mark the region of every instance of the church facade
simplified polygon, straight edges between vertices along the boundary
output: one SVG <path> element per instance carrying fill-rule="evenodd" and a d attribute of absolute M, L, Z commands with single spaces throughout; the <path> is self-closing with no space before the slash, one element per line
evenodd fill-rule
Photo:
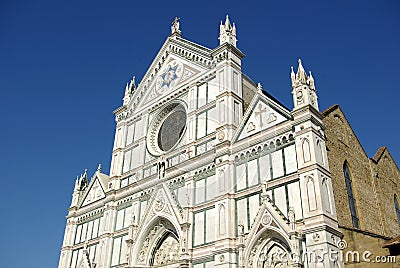
<path fill-rule="evenodd" d="M 344 267 L 340 258 L 342 233 L 338 226 L 331 175 L 328 163 L 324 118 L 319 111 L 317 94 L 311 73 L 307 74 L 300 60 L 296 71 L 292 69 L 291 77 L 294 108 L 290 110 L 256 84 L 242 72 L 241 66 L 244 55 L 236 46 L 236 29 L 227 16 L 225 23 L 221 22 L 218 47 L 210 49 L 182 38 L 178 18 L 172 23 L 171 32 L 140 83 L 136 85 L 134 79 L 127 84 L 122 106 L 115 110 L 116 127 L 110 174 L 104 174 L 100 166 L 90 180 L 85 172 L 76 180 L 70 207 L 68 211 L 65 233 L 58 268 L 99 267 L 189 267 L 198 268 L 221 267 Z"/>

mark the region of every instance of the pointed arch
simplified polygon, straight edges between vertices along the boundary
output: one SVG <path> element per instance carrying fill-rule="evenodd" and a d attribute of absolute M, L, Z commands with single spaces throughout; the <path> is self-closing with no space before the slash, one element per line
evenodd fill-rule
<path fill-rule="evenodd" d="M 356 203 L 355 196 L 354 198 L 353 188 L 350 170 L 349 169 L 347 161 L 345 161 L 343 165 L 343 170 L 348 198 L 349 205 L 352 221 L 353 227 L 355 228 L 359 228 L 359 220 L 357 212 Z"/>
<path fill-rule="evenodd" d="M 306 184 L 308 201 L 309 209 L 309 211 L 313 211 L 317 209 L 317 206 L 315 188 L 314 181 L 312 177 L 308 177 L 307 183 Z"/>
<path fill-rule="evenodd" d="M 252 239 L 253 243 L 249 243 L 247 253 L 244 257 L 244 263 L 245 267 L 253 268 L 270 267 L 278 267 L 273 265 L 279 265 L 279 267 L 289 267 L 290 263 L 290 258 L 287 258 L 292 251 L 290 247 L 290 241 L 286 235 L 282 235 L 281 230 L 271 226 L 263 229 L 256 235 L 255 239 Z M 280 255 L 283 258 L 279 258 Z"/>
<path fill-rule="evenodd" d="M 304 163 L 311 161 L 311 159 L 310 144 L 308 140 L 309 139 L 304 138 L 302 144 L 303 157 Z"/>
<path fill-rule="evenodd" d="M 281 268 L 289 267 L 290 263 L 289 262 L 289 252 L 288 248 L 284 247 L 282 243 L 279 241 L 273 241 L 272 245 L 266 245 L 268 246 L 266 254 L 263 256 L 264 260 L 262 263 L 262 267 L 283 267 Z"/>
<path fill-rule="evenodd" d="M 324 161 L 322 144 L 321 140 L 317 139 L 317 162 L 323 164 L 324 164 Z"/>
<path fill-rule="evenodd" d="M 399 225 L 400 223 L 400 209 L 398 201 L 397 196 L 398 195 L 394 194 L 394 202 L 396 214 Z"/>
<path fill-rule="evenodd" d="M 180 240 L 181 235 L 179 231 L 179 225 L 174 224 L 174 220 L 170 218 L 170 215 L 164 215 L 160 216 L 155 216 L 147 220 L 144 227 L 136 241 L 137 241 L 135 247 L 130 254 L 134 264 L 151 266 L 153 265 L 158 266 L 165 255 L 166 249 L 170 249 L 170 253 L 168 263 L 171 264 L 179 260 Z M 179 253 L 174 253 L 177 249 Z"/>
<path fill-rule="evenodd" d="M 180 249 L 179 244 L 179 240 L 175 233 L 167 230 L 159 239 L 156 243 L 156 247 L 154 248 L 149 262 L 150 266 L 168 265 L 173 263 L 177 263 L 179 259 L 179 253 Z"/>
<path fill-rule="evenodd" d="M 328 178 L 324 178 L 322 182 L 322 191 L 323 197 L 322 195 L 323 201 L 323 205 L 325 209 L 325 211 L 330 213 L 331 211 L 331 200 L 330 193 L 328 185 Z"/>

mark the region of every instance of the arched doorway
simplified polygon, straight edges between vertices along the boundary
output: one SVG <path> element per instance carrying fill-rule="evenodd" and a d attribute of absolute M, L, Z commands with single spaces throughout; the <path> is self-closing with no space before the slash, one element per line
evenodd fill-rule
<path fill-rule="evenodd" d="M 277 267 L 281 268 L 292 267 L 291 250 L 289 244 L 289 240 L 284 238 L 279 232 L 269 229 L 264 229 L 256 236 L 251 240 L 254 242 L 250 242 L 250 246 L 247 250 L 248 254 L 245 261 L 245 266 L 249 268 L 273 268 Z"/>
<path fill-rule="evenodd" d="M 283 268 L 290 267 L 289 264 L 289 252 L 281 241 L 277 241 L 273 239 L 272 239 L 267 243 L 266 243 L 262 251 L 262 254 L 258 266 L 263 268 L 278 267 Z"/>
<path fill-rule="evenodd" d="M 172 268 L 179 267 L 180 241 L 178 232 L 172 223 L 167 219 L 163 217 L 157 217 L 150 221 L 146 230 L 140 238 L 135 251 L 133 253 L 133 262 L 141 267 L 155 267 Z"/>
<path fill-rule="evenodd" d="M 179 246 L 178 238 L 174 232 L 166 231 L 157 243 L 157 244 L 153 251 L 152 256 L 150 260 L 150 267 L 174 267 L 174 264 L 178 264 L 179 260 L 180 244 Z"/>

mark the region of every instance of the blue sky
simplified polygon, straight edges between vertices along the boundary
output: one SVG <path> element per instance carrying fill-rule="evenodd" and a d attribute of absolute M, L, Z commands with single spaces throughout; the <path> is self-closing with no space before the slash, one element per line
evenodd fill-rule
<path fill-rule="evenodd" d="M 133 1 L 15 1 L 2 0 L 0 4 L 0 90 L 2 129 L 0 133 L 2 182 L 0 198 L 1 222 L 0 266 L 12 268 L 57 267 L 66 217 L 75 178 L 86 169 L 91 176 L 100 162 L 107 173 L 109 169 L 115 124 L 112 111 L 121 105 L 125 85 L 135 74 L 138 82 L 170 32 L 170 24 L 175 16 L 181 17 L 182 37 L 212 48 L 218 45 L 219 22 L 228 14 L 237 27 L 239 48 L 246 54 L 243 64 L 243 71 L 256 82 L 261 82 L 266 90 L 289 108 L 293 108 L 290 81 L 290 65 L 297 66 L 297 59 L 301 57 L 306 70 L 313 70 L 321 111 L 336 103 L 341 106 L 368 155 L 372 156 L 380 146 L 387 145 L 395 161 L 400 164 L 400 149 L 398 145 L 400 82 L 400 22 L 398 1 L 265 1 L 259 3 L 251 1 L 232 2 L 220 1 L 201 2 L 189 1 L 139 2 Z"/>

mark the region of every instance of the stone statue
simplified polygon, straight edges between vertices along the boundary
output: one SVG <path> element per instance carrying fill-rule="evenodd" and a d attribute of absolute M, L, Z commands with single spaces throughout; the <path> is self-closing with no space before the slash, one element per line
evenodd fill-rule
<path fill-rule="evenodd" d="M 262 181 L 261 184 L 262 191 L 262 195 L 266 196 L 267 194 L 267 182 L 266 181 Z"/>
<path fill-rule="evenodd" d="M 180 18 L 176 17 L 175 18 L 172 24 L 171 29 L 171 34 L 177 33 L 180 34 L 181 32 L 179 28 L 180 26 L 179 22 Z"/>
<path fill-rule="evenodd" d="M 238 231 L 239 235 L 244 235 L 244 225 L 242 220 L 240 220 L 238 226 Z"/>
<path fill-rule="evenodd" d="M 165 172 L 166 164 L 164 160 L 164 157 L 162 156 L 160 161 L 159 161 L 157 165 L 158 173 L 158 177 L 159 179 L 163 179 L 165 176 Z"/>

